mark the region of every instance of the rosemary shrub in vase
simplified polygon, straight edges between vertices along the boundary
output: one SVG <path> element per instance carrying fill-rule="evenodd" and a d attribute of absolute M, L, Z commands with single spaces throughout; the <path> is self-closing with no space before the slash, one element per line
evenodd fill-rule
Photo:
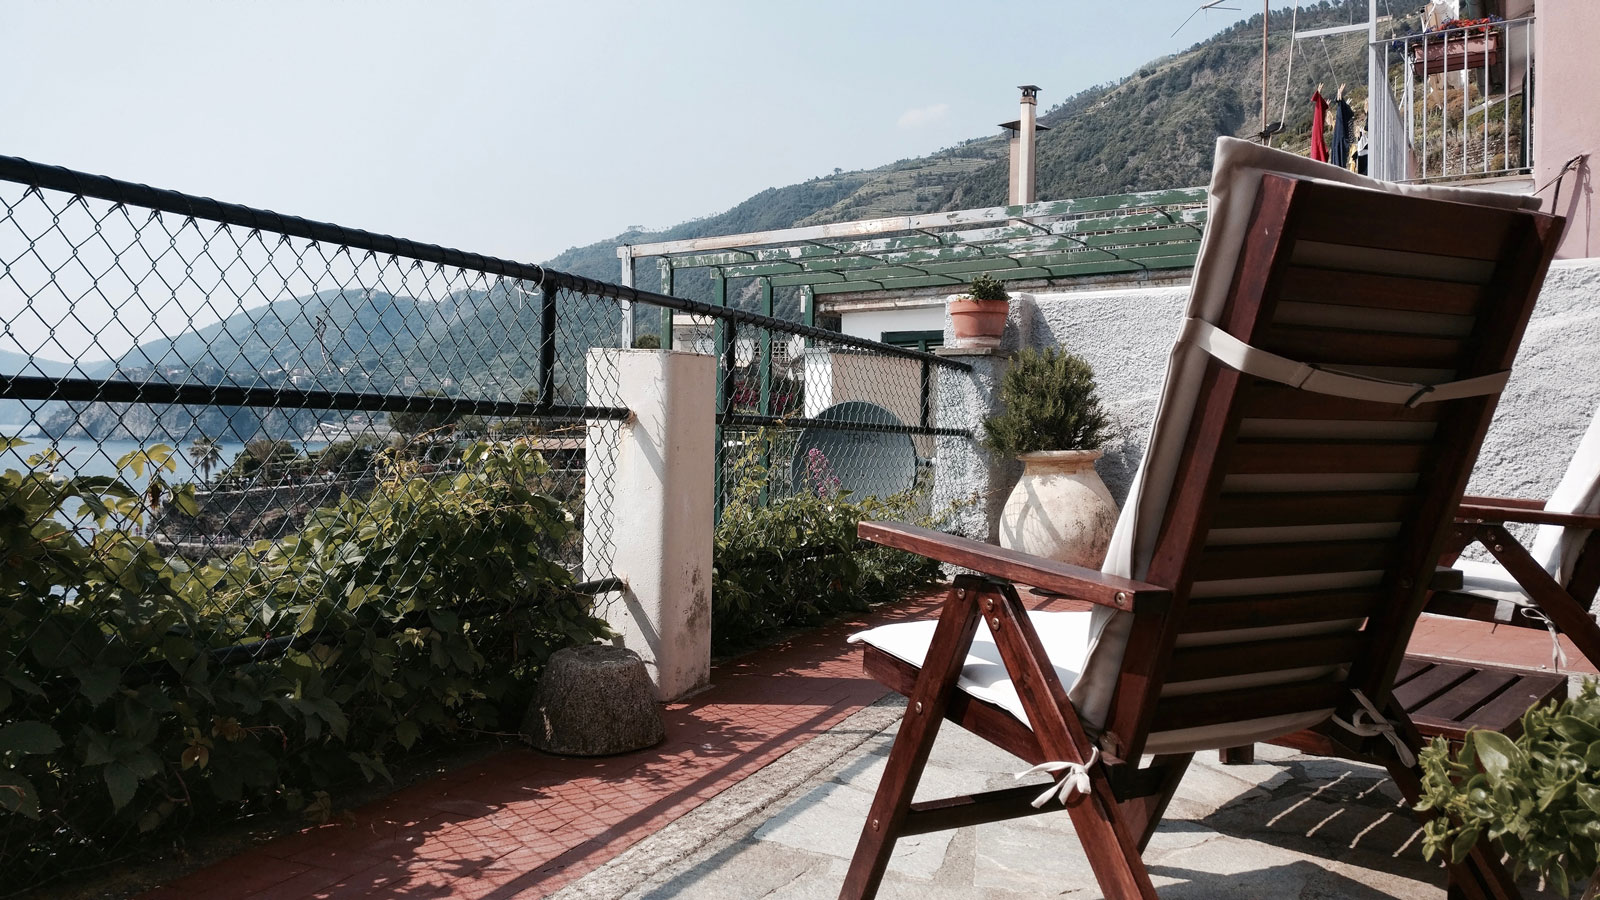
<path fill-rule="evenodd" d="M 984 420 L 984 444 L 998 453 L 1016 455 L 1025 467 L 1001 514 L 999 537 L 1003 547 L 1095 569 L 1102 563 L 1117 517 L 1116 505 L 1093 467 L 1111 425 L 1099 402 L 1092 368 L 1082 358 L 1053 348 L 1023 350 L 1015 357 L 1002 379 L 1000 393 L 1002 411 Z"/>

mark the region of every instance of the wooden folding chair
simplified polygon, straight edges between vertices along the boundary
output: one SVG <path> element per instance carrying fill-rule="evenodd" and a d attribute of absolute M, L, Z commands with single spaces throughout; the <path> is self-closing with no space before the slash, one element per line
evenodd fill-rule
<path fill-rule="evenodd" d="M 1034 814 L 1064 802 L 1102 891 L 1110 898 L 1155 897 L 1141 855 L 1194 752 L 1247 744 L 1335 721 L 1343 751 L 1387 767 L 1404 792 L 1416 796 L 1418 734 L 1389 692 L 1468 477 L 1560 233 L 1562 220 L 1533 212 L 1527 199 L 1391 186 L 1255 145 L 1224 138 L 1218 145 L 1209 223 L 1182 337 L 1174 349 L 1150 444 L 1102 572 L 1055 563 L 910 526 L 863 522 L 861 536 L 976 571 L 955 580 L 937 623 L 902 623 L 861 633 L 866 670 L 910 700 L 840 897 L 872 897 L 900 836 Z M 1044 799 L 1038 785 L 921 803 L 911 800 L 938 729 L 947 718 L 1058 778 Z M 1517 894 L 1496 853 L 1482 844 L 1449 872 L 1461 897 L 1506 898 Z M 1028 613 L 1012 583 L 1090 602 L 1093 613 Z"/>
<path fill-rule="evenodd" d="M 1595 665 L 1600 665 L 1600 628 L 1588 611 L 1600 586 L 1600 412 L 1598 408 L 1563 477 L 1547 501 L 1508 498 L 1466 497 L 1457 512 L 1455 526 L 1442 561 L 1459 569 L 1465 577 L 1461 590 L 1435 593 L 1425 612 L 1531 628 L 1549 628 L 1567 634 L 1579 652 Z M 1530 551 L 1504 527 L 1508 522 L 1538 525 Z M 1481 543 L 1495 561 L 1461 560 L 1455 557 L 1471 543 Z"/>

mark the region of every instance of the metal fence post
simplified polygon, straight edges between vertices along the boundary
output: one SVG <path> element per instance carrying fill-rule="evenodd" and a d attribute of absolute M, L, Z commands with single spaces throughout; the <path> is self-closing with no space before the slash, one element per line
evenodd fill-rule
<path fill-rule="evenodd" d="M 771 329 L 763 328 L 760 332 L 760 382 L 759 413 L 764 416 L 772 416 L 773 335 Z M 774 311 L 773 294 L 770 278 L 762 277 L 760 281 L 760 311 L 763 315 L 772 316 Z M 760 460 L 763 473 L 770 471 L 770 452 L 764 441 Z M 768 478 L 763 478 L 759 499 L 760 506 L 765 507 L 769 501 Z"/>
<path fill-rule="evenodd" d="M 635 326 L 633 304 L 631 300 L 622 299 L 618 303 L 621 314 L 620 343 L 623 348 L 632 348 L 635 342 Z M 621 283 L 624 287 L 633 288 L 635 283 L 636 260 L 632 253 L 632 245 L 624 245 L 617 250 L 621 260 Z"/>
<path fill-rule="evenodd" d="M 659 341 L 661 349 L 668 350 L 673 349 L 673 323 L 674 311 L 669 308 L 663 307 L 659 313 L 660 329 Z M 671 296 L 674 286 L 674 270 L 669 260 L 664 257 L 659 262 L 661 278 L 660 293 Z"/>
<path fill-rule="evenodd" d="M 811 285 L 805 285 L 800 288 L 800 293 L 802 309 L 802 318 L 803 324 L 809 327 L 816 327 L 815 292 Z M 808 348 L 812 346 L 811 338 L 805 338 L 805 346 Z"/>
<path fill-rule="evenodd" d="M 555 397 L 555 382 L 554 373 L 556 361 L 557 287 L 553 284 L 545 284 L 542 291 L 539 360 L 538 403 L 542 406 L 547 407 L 553 405 Z"/>
<path fill-rule="evenodd" d="M 724 319 L 726 335 L 719 359 L 720 372 L 718 389 L 721 415 L 731 415 L 734 411 L 734 396 L 736 392 L 737 352 L 737 338 L 735 322 Z M 725 476 L 727 450 L 724 429 L 719 426 L 716 431 L 717 442 L 716 457 L 718 461 L 716 518 L 719 522 L 725 505 L 726 491 L 722 481 Z"/>
<path fill-rule="evenodd" d="M 725 431 L 721 419 L 732 411 L 732 395 L 731 374 L 736 364 L 736 345 L 733 338 L 733 322 L 719 317 L 714 326 L 715 357 L 720 370 L 716 386 L 716 411 L 718 423 L 715 429 L 714 520 L 720 524 L 726 491 Z M 718 269 L 712 269 L 713 303 L 719 307 L 727 307 L 727 283 Z"/>
<path fill-rule="evenodd" d="M 930 363 L 926 359 L 920 361 L 920 411 L 919 426 L 923 428 L 930 427 L 932 395 L 932 375 Z"/>

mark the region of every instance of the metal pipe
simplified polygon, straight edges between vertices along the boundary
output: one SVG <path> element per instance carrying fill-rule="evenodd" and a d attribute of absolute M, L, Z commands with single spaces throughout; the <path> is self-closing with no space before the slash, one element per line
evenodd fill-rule
<path fill-rule="evenodd" d="M 1420 177 L 1425 180 L 1428 176 L 1428 159 L 1429 141 L 1427 137 L 1428 125 L 1428 103 L 1429 85 L 1427 80 L 1428 76 L 1428 35 L 1424 33 L 1423 40 L 1421 89 L 1422 99 L 1422 129 L 1420 135 L 1420 142 L 1422 146 L 1422 161 Z"/>
<path fill-rule="evenodd" d="M 674 311 L 672 307 L 660 306 L 658 321 L 660 350 L 672 350 L 674 343 Z M 662 257 L 658 263 L 661 293 L 671 296 L 673 290 L 675 271 L 668 258 Z"/>
<path fill-rule="evenodd" d="M 1467 64 L 1472 58 L 1472 41 L 1463 29 L 1461 35 L 1461 175 L 1467 175 L 1467 116 L 1472 105 L 1472 77 L 1467 70 Z M 1451 62 L 1446 56 L 1446 67 Z"/>
<path fill-rule="evenodd" d="M 1270 0 L 1263 0 L 1262 62 L 1261 99 L 1260 129 L 1264 135 L 1268 126 L 1268 99 L 1267 95 L 1268 85 L 1268 64 L 1269 60 L 1268 31 L 1270 8 Z"/>
<path fill-rule="evenodd" d="M 1480 80 L 1480 96 L 1483 106 L 1483 136 L 1482 140 L 1483 170 L 1484 175 L 1489 172 L 1488 129 L 1490 77 L 1489 66 L 1488 42 L 1487 36 L 1490 32 L 1486 29 L 1485 53 L 1482 64 L 1482 74 Z"/>
<path fill-rule="evenodd" d="M 716 416 L 718 424 L 731 427 L 745 427 L 754 428 L 772 426 L 781 426 L 787 428 L 813 428 L 829 430 L 961 437 L 972 437 L 972 430 L 966 429 L 893 425 L 816 419 L 803 417 L 791 417 L 728 413 Z"/>
<path fill-rule="evenodd" d="M 626 420 L 630 414 L 626 408 L 601 406 L 546 404 L 504 400 L 478 400 L 440 396 L 318 391 L 285 388 L 132 381 L 115 379 L 61 378 L 0 375 L 0 399 L 37 400 L 270 408 L 402 412 L 442 412 L 487 416 L 572 418 Z"/>
<path fill-rule="evenodd" d="M 1511 97 L 1510 64 L 1511 34 L 1509 29 L 1503 29 L 1503 38 L 1502 42 L 1505 46 L 1502 89 L 1504 95 L 1502 123 L 1502 149 L 1501 170 L 1508 170 L 1512 169 L 1509 151 L 1509 112 Z"/>

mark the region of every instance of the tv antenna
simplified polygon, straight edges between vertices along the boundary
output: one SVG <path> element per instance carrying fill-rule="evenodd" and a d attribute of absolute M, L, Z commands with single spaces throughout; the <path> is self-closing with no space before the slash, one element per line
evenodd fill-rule
<path fill-rule="evenodd" d="M 1212 0 L 1212 2 L 1204 3 L 1194 10 L 1174 31 L 1171 36 L 1175 36 L 1184 27 L 1197 15 L 1207 10 L 1213 9 L 1232 10 L 1237 11 L 1241 8 L 1236 7 L 1232 7 L 1221 5 L 1229 0 Z"/>

